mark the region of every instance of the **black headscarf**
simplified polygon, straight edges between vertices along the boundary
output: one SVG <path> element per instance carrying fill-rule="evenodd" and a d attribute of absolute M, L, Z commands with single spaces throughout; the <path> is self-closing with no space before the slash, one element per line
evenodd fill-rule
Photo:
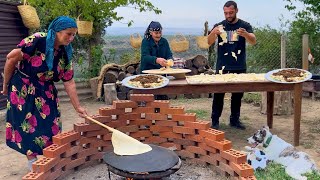
<path fill-rule="evenodd" d="M 151 21 L 151 22 L 147 28 L 144 34 L 145 38 L 149 39 L 151 36 L 150 31 L 161 31 L 162 29 L 162 27 L 160 23 L 155 21 Z"/>

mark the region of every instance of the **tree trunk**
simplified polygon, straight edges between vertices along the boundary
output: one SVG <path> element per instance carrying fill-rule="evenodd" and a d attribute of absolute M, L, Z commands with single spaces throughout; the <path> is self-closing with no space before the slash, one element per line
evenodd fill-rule
<path fill-rule="evenodd" d="M 276 91 L 274 94 L 274 107 L 273 114 L 276 115 L 289 115 L 293 114 L 293 107 L 292 92 L 290 91 Z M 261 113 L 266 114 L 267 104 L 267 94 L 266 92 L 262 92 L 261 106 Z"/>
<path fill-rule="evenodd" d="M 126 73 L 122 71 L 120 71 L 118 75 L 118 80 L 121 81 L 126 77 Z"/>

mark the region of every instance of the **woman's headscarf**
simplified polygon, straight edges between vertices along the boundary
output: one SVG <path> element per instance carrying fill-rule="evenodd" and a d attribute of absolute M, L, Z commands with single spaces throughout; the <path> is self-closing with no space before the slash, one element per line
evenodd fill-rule
<path fill-rule="evenodd" d="M 149 39 L 151 36 L 150 31 L 161 31 L 162 29 L 162 27 L 160 23 L 155 21 L 152 21 L 149 25 L 144 34 L 145 38 Z"/>
<path fill-rule="evenodd" d="M 51 70 L 52 70 L 53 65 L 54 53 L 54 44 L 57 32 L 70 28 L 77 28 L 77 25 L 75 21 L 71 18 L 67 16 L 59 16 L 53 20 L 49 26 L 46 41 L 46 61 L 50 71 Z M 65 50 L 67 54 L 68 61 L 70 61 L 72 57 L 72 47 L 70 43 L 69 45 L 65 46 Z"/>

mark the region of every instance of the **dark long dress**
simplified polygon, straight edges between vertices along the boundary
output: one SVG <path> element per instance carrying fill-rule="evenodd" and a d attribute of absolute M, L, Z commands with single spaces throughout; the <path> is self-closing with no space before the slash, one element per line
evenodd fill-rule
<path fill-rule="evenodd" d="M 60 80 L 65 81 L 71 80 L 73 76 L 72 62 L 67 60 L 67 56 L 63 46 L 61 46 L 59 50 L 55 50 L 55 55 L 52 69 L 50 72 L 45 60 L 46 40 L 46 33 L 37 33 L 24 39 L 23 39 L 17 47 L 20 48 L 23 53 L 23 59 L 18 65 L 9 83 L 8 90 L 7 112 L 6 121 L 6 142 L 9 147 L 25 155 L 41 155 L 44 148 L 52 144 L 52 136 L 61 132 L 61 126 L 59 105 L 59 101 L 54 83 Z"/>

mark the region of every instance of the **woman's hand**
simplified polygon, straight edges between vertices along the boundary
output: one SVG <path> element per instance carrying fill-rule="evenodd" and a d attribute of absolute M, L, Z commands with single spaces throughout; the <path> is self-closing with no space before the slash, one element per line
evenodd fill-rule
<path fill-rule="evenodd" d="M 3 91 L 2 89 L 1 94 L 5 95 L 6 97 L 8 93 L 8 88 L 7 84 L 3 84 Z"/>
<path fill-rule="evenodd" d="M 162 58 L 158 58 L 156 59 L 156 63 L 157 63 L 164 67 L 167 66 L 167 62 L 166 59 Z"/>
<path fill-rule="evenodd" d="M 79 106 L 76 110 L 78 113 L 80 117 L 84 118 L 89 115 L 87 113 L 86 110 L 86 109 L 80 106 L 80 108 Z"/>

